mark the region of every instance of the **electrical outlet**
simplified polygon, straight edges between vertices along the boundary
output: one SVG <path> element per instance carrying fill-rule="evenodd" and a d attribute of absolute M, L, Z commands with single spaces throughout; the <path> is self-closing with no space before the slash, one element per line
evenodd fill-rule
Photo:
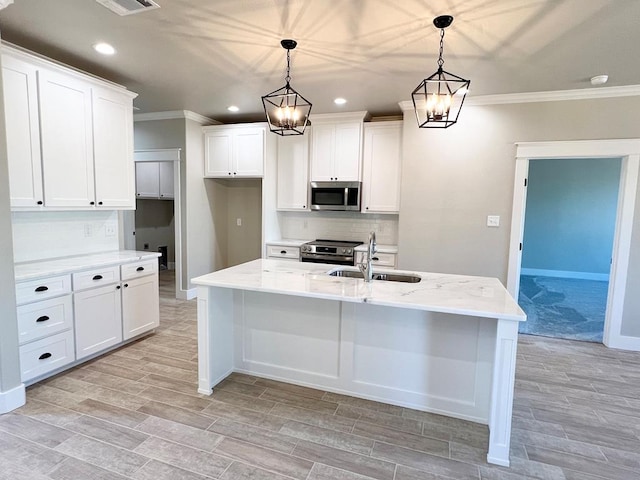
<path fill-rule="evenodd" d="M 500 216 L 494 215 L 491 215 L 487 216 L 487 226 L 490 227 L 499 227 L 500 223 Z"/>
<path fill-rule="evenodd" d="M 241 218 L 237 218 L 236 220 L 236 224 L 238 227 L 242 226 L 242 220 Z"/>
<path fill-rule="evenodd" d="M 115 225 L 106 225 L 105 228 L 105 236 L 108 237 L 114 237 L 116 234 L 116 229 Z"/>
<path fill-rule="evenodd" d="M 145 250 L 149 250 L 149 243 L 144 243 L 143 245 L 143 249 Z"/>

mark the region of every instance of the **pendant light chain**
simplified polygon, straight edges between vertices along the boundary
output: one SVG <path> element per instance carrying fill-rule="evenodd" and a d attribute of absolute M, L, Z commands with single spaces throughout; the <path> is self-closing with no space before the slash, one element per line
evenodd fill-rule
<path fill-rule="evenodd" d="M 290 51 L 291 50 L 287 49 L 287 74 L 285 78 L 286 84 L 288 86 L 289 86 L 291 78 L 290 75 Z"/>
<path fill-rule="evenodd" d="M 444 28 L 442 29 L 441 30 L 440 41 L 439 56 L 438 63 L 437 61 L 440 71 L 442 68 L 444 63 L 443 56 L 443 49 L 444 43 L 443 39 L 444 39 L 445 32 Z"/>

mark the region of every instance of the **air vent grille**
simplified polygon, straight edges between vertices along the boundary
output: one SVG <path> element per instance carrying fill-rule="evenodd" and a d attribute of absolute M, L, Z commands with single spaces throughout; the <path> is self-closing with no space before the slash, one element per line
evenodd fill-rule
<path fill-rule="evenodd" d="M 151 0 L 95 0 L 100 4 L 117 14 L 123 16 L 142 12 L 154 9 L 161 8 L 158 4 Z"/>

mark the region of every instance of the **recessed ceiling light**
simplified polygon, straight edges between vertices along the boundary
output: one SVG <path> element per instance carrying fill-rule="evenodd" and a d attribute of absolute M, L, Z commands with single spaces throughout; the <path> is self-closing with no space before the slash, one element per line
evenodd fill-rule
<path fill-rule="evenodd" d="M 333 100 L 336 105 L 343 105 L 347 103 L 347 100 L 343 98 L 339 97 Z"/>
<path fill-rule="evenodd" d="M 109 44 L 104 42 L 99 42 L 101 43 L 96 43 L 93 47 L 95 51 L 103 55 L 112 55 L 116 53 L 116 51 L 114 47 L 113 46 Z"/>
<path fill-rule="evenodd" d="M 239 107 L 235 106 L 236 105 L 232 105 L 228 107 L 227 106 L 227 110 L 234 113 L 239 111 Z"/>
<path fill-rule="evenodd" d="M 599 75 L 595 76 L 590 79 L 591 84 L 595 86 L 605 84 L 608 80 L 608 75 L 604 74 L 603 75 Z"/>

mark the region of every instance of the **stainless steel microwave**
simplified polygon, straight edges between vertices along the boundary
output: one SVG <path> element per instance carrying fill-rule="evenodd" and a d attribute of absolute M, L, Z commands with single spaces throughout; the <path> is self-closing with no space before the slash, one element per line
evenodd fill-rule
<path fill-rule="evenodd" d="M 348 211 L 360 211 L 361 197 L 361 182 L 310 182 L 310 200 L 311 210 Z"/>

